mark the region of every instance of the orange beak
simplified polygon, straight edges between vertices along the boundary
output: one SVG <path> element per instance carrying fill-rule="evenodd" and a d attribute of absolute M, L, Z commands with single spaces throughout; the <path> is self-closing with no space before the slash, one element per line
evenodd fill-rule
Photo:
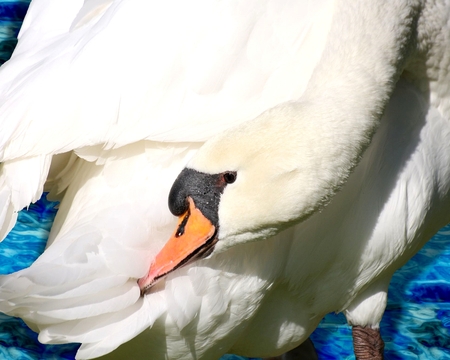
<path fill-rule="evenodd" d="M 144 277 L 138 280 L 142 295 L 145 294 L 157 281 L 176 269 L 185 265 L 199 258 L 209 255 L 217 241 L 214 236 L 216 228 L 202 213 L 195 205 L 192 199 L 188 196 L 189 207 L 187 211 L 180 216 L 177 228 L 168 241 L 157 255 L 150 267 L 148 274 Z"/>

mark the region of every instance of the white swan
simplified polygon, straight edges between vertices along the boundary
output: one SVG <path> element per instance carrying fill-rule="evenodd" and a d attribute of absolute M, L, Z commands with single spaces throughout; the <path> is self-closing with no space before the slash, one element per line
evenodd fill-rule
<path fill-rule="evenodd" d="M 62 201 L 47 250 L 29 269 L 1 278 L 1 311 L 24 318 L 44 342 L 81 342 L 77 358 L 91 358 L 106 354 L 137 335 L 142 334 L 110 354 L 119 358 L 133 354 L 156 358 L 217 358 L 226 351 L 256 356 L 273 356 L 303 343 L 327 311 L 345 311 L 351 324 L 376 327 L 383 313 L 390 276 L 447 220 L 449 160 L 448 36 L 440 30 L 448 26 L 449 3 L 391 1 L 384 4 L 370 2 L 318 1 L 186 2 L 112 1 L 69 1 L 33 0 L 13 57 L 0 71 L 2 171 L 0 176 L 4 234 L 14 222 L 14 212 L 40 196 L 52 160 L 51 185 Z M 207 173 L 237 172 L 236 181 L 225 188 L 218 211 L 219 236 L 212 257 L 174 271 L 142 298 L 136 280 L 143 277 L 176 224 L 165 204 L 172 181 L 205 140 L 278 104 L 276 108 L 207 144 L 188 166 Z M 282 228 L 287 229 L 268 240 L 247 242 L 272 235 Z M 53 155 L 74 150 L 74 154 L 58 157 Z M 397 81 L 401 72 L 410 80 Z M 235 199 L 247 199 L 235 207 Z M 305 219 L 293 228 L 286 226 Z M 210 161 L 219 152 L 219 160 Z"/>

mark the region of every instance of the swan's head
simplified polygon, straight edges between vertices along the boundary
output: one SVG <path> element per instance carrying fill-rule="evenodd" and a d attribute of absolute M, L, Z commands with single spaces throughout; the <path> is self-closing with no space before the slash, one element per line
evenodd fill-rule
<path fill-rule="evenodd" d="M 138 281 L 144 293 L 158 280 L 170 272 L 193 261 L 224 250 L 234 245 L 266 238 L 307 217 L 323 203 L 325 189 L 335 185 L 329 183 L 318 170 L 326 159 L 320 155 L 320 148 L 324 147 L 310 131 L 308 127 L 302 128 L 297 122 L 285 121 L 281 123 L 275 120 L 280 116 L 280 109 L 272 109 L 254 120 L 232 129 L 206 142 L 175 181 L 169 195 L 169 207 L 171 212 L 179 218 L 178 225 L 170 239 L 156 257 L 147 276 Z M 286 109 L 282 115 L 284 120 L 293 114 Z M 303 138 L 300 143 L 298 137 Z"/>

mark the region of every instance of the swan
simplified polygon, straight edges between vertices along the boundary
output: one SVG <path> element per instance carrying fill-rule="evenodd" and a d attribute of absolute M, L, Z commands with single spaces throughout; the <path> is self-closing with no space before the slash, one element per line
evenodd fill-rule
<path fill-rule="evenodd" d="M 328 311 L 344 311 L 359 343 L 361 331 L 379 340 L 375 350 L 380 357 L 382 343 L 376 330 L 384 310 L 390 275 L 420 248 L 448 219 L 449 132 L 448 65 L 448 2 L 394 0 L 386 3 L 333 1 L 183 2 L 179 1 L 75 0 L 62 4 L 54 0 L 33 0 L 20 33 L 18 45 L 10 61 L 0 68 L 1 170 L 2 236 L 6 235 L 15 221 L 16 212 L 41 196 L 44 187 L 61 202 L 45 253 L 29 268 L 0 278 L 0 311 L 23 318 L 44 343 L 81 342 L 77 358 L 111 357 L 192 358 L 214 359 L 226 352 L 265 357 L 278 355 L 303 343 Z M 192 236 L 194 247 L 172 245 L 171 234 L 190 233 L 193 215 L 184 218 L 185 204 L 191 204 L 190 214 L 205 215 L 208 228 L 200 237 Z M 211 190 L 211 183 L 217 184 L 210 198 L 202 198 L 201 190 Z M 369 345 L 355 346 L 357 355 L 363 357 Z M 167 208 L 168 195 L 172 212 L 183 217 L 180 225 Z"/>
<path fill-rule="evenodd" d="M 393 272 L 414 254 L 435 231 L 448 222 L 449 194 L 449 148 L 444 144 L 448 141 L 450 108 L 449 84 L 450 72 L 448 56 L 450 37 L 439 32 L 442 27 L 449 28 L 449 3 L 407 2 L 400 1 L 387 5 L 337 2 L 324 52 L 312 75 L 302 96 L 295 101 L 282 103 L 266 111 L 256 118 L 234 127 L 207 141 L 178 176 L 169 195 L 169 208 L 179 221 L 174 233 L 153 261 L 146 276 L 138 280 L 142 293 L 148 293 L 157 282 L 174 271 L 196 260 L 281 233 L 294 224 L 301 222 L 303 230 L 298 232 L 281 275 L 289 285 L 284 295 L 303 306 L 290 305 L 296 308 L 298 332 L 308 335 L 307 320 L 323 314 L 324 298 L 333 293 L 333 302 L 328 311 L 343 310 L 353 329 L 356 358 L 382 359 L 384 346 L 378 328 L 386 305 L 388 285 Z M 318 227 L 332 225 L 337 218 L 344 229 L 329 238 Z M 300 256 L 301 252 L 321 258 L 317 268 Z M 429 125 L 440 128 L 441 136 L 426 130 Z M 275 311 L 273 300 L 266 311 Z M 441 26 L 435 27 L 430 23 L 440 21 Z M 318 283 L 310 284 L 313 277 Z M 444 8 L 444 14 L 436 13 Z"/>

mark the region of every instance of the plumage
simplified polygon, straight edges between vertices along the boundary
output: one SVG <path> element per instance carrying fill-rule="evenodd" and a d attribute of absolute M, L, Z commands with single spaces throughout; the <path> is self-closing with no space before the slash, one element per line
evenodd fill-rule
<path fill-rule="evenodd" d="M 181 359 L 215 359 L 227 351 L 252 356 L 272 356 L 290 350 L 308 338 L 326 312 L 345 311 L 350 324 L 377 326 L 383 313 L 390 275 L 420 248 L 449 218 L 450 157 L 448 35 L 449 2 L 392 1 L 383 5 L 391 10 L 384 14 L 382 5 L 367 1 L 253 1 L 249 2 L 92 0 L 63 3 L 52 0 L 33 0 L 12 59 L 0 69 L 0 133 L 2 236 L 8 232 L 15 220 L 14 212 L 40 197 L 45 184 L 61 202 L 46 250 L 30 268 L 0 278 L 0 311 L 23 318 L 46 343 L 81 342 L 77 358 L 93 358 L 101 355 Z M 219 215 L 221 236 L 211 257 L 172 272 L 142 297 L 138 284 L 177 224 L 166 204 L 171 185 L 185 164 L 205 172 L 220 171 L 223 164 L 237 166 L 238 182 L 249 159 L 258 159 L 247 175 L 252 185 L 231 196 L 231 185 L 224 190 Z M 276 220 L 262 217 L 254 224 L 262 199 L 277 207 L 277 198 L 294 199 L 287 207 L 278 206 Z M 308 115 L 280 130 L 272 114 L 295 118 L 299 112 Z M 297 181 L 298 173 L 303 180 L 295 187 L 275 187 L 279 178 Z M 414 48 L 409 41 L 416 28 L 419 35 Z M 207 161 L 217 151 L 218 162 Z M 242 150 L 247 159 L 233 156 Z M 246 199 L 232 207 L 235 198 Z M 276 234 L 266 240 L 248 241 Z M 291 137 L 300 134 L 298 145 Z"/>

